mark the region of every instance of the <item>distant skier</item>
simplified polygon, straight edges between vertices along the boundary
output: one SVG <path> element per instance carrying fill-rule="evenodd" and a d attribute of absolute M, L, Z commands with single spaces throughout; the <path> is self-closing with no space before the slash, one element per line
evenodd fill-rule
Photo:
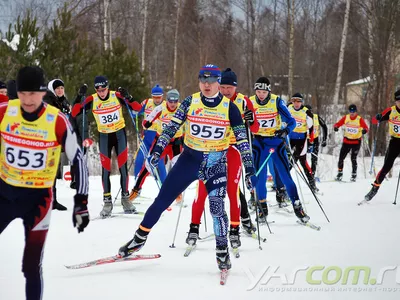
<path fill-rule="evenodd" d="M 357 156 L 359 152 L 361 145 L 361 139 L 362 135 L 368 133 L 368 127 L 363 118 L 357 114 L 357 106 L 353 104 L 348 106 L 349 113 L 341 118 L 338 122 L 334 124 L 334 131 L 337 132 L 341 126 L 344 126 L 344 134 L 343 143 L 340 151 L 338 165 L 338 173 L 336 177 L 336 181 L 341 181 L 343 176 L 343 172 L 344 160 L 349 152 L 351 151 L 351 156 L 352 170 L 351 181 L 356 181 L 357 175 Z"/>

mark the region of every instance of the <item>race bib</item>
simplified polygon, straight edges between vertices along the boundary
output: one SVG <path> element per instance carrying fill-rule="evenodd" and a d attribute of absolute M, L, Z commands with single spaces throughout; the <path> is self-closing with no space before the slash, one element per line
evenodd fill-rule
<path fill-rule="evenodd" d="M 12 146 L 6 143 L 4 145 L 4 154 L 7 164 L 17 169 L 29 171 L 40 171 L 46 168 L 47 155 L 47 150 L 42 150 L 23 148 L 16 146 Z"/>
<path fill-rule="evenodd" d="M 222 127 L 210 125 L 197 124 L 191 123 L 190 126 L 190 135 L 191 135 L 198 138 L 209 140 L 220 140 L 224 138 L 226 130 L 226 127 Z"/>
<path fill-rule="evenodd" d="M 103 125 L 107 125 L 117 123 L 120 119 L 120 115 L 118 110 L 111 113 L 99 114 L 99 119 L 101 124 Z"/>
<path fill-rule="evenodd" d="M 357 134 L 359 130 L 358 128 L 350 127 L 346 127 L 346 132 L 350 134 Z"/>
<path fill-rule="evenodd" d="M 271 118 L 273 119 L 266 119 L 258 120 L 259 124 L 259 127 L 262 128 L 274 128 L 276 124 L 276 118 Z"/>

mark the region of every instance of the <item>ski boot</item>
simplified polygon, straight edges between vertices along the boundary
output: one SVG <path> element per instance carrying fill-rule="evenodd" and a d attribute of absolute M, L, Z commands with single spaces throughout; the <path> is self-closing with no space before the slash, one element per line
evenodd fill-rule
<path fill-rule="evenodd" d="M 319 191 L 319 190 L 316 186 L 316 185 L 315 181 L 313 177 L 309 177 L 311 178 L 308 178 L 310 188 L 314 193 L 318 193 Z"/>
<path fill-rule="evenodd" d="M 132 203 L 129 198 L 129 193 L 127 192 L 122 192 L 121 195 L 121 203 L 123 207 L 124 211 L 124 213 L 129 214 L 131 214 L 135 212 L 136 210 L 136 208 Z"/>
<path fill-rule="evenodd" d="M 140 194 L 141 193 L 141 189 L 139 189 L 133 188 L 130 194 L 129 195 L 129 200 L 133 202 Z"/>
<path fill-rule="evenodd" d="M 339 171 L 338 172 L 338 173 L 335 179 L 337 181 L 342 181 L 343 173 L 341 170 Z"/>
<path fill-rule="evenodd" d="M 268 206 L 266 200 L 260 200 L 259 206 L 257 210 L 258 210 L 257 216 L 256 219 L 259 223 L 263 223 L 266 224 L 267 222 L 268 210 Z M 261 210 L 260 208 L 261 206 Z"/>
<path fill-rule="evenodd" d="M 147 239 L 148 233 L 150 232 L 146 232 L 139 228 L 135 233 L 134 237 L 120 248 L 118 252 L 119 256 L 126 257 L 140 250 L 144 245 Z"/>
<path fill-rule="evenodd" d="M 53 201 L 53 205 L 52 210 L 66 211 L 67 209 L 64 205 L 60 204 L 55 198 Z"/>
<path fill-rule="evenodd" d="M 111 213 L 113 208 L 113 204 L 111 194 L 105 194 L 103 197 L 103 201 L 104 203 L 102 211 L 101 210 L 100 215 L 103 219 L 104 218 L 111 216 Z"/>
<path fill-rule="evenodd" d="M 350 180 L 352 182 L 356 182 L 357 173 L 356 175 L 356 173 L 352 173 Z"/>
<path fill-rule="evenodd" d="M 276 192 L 276 200 L 279 208 L 284 208 L 288 206 L 288 203 L 286 202 L 288 198 L 288 196 L 285 187 L 280 187 L 282 188 L 278 188 Z"/>
<path fill-rule="evenodd" d="M 75 189 L 76 191 L 76 181 L 71 181 L 70 186 L 71 189 Z"/>
<path fill-rule="evenodd" d="M 293 207 L 295 214 L 299 219 L 301 222 L 306 223 L 308 222 L 310 218 L 304 211 L 301 204 L 300 200 L 296 200 L 293 205 Z"/>
<path fill-rule="evenodd" d="M 252 223 L 250 216 L 246 217 L 248 218 L 242 218 L 241 221 L 244 232 L 246 234 L 250 236 L 252 236 L 252 234 L 256 232 L 256 229 Z"/>
<path fill-rule="evenodd" d="M 200 225 L 191 223 L 190 225 L 190 229 L 187 237 L 186 242 L 189 245 L 195 245 L 199 236 L 199 226 Z"/>
<path fill-rule="evenodd" d="M 375 183 L 373 183 L 372 186 L 371 190 L 365 195 L 365 201 L 369 201 L 373 199 L 372 198 L 376 195 L 378 191 L 380 186 Z"/>
<path fill-rule="evenodd" d="M 229 254 L 228 247 L 226 246 L 217 246 L 216 251 L 216 258 L 219 270 L 227 270 L 231 269 L 231 262 Z"/>
<path fill-rule="evenodd" d="M 232 248 L 237 248 L 241 246 L 241 244 L 239 232 L 239 226 L 233 227 L 232 228 L 232 224 L 230 228 L 229 237 L 230 243 Z"/>

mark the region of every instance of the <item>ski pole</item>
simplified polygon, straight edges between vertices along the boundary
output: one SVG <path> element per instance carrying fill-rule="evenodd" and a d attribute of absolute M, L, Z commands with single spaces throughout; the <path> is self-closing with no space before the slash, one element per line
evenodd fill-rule
<path fill-rule="evenodd" d="M 397 196 L 399 187 L 400 177 L 400 170 L 399 172 L 397 184 L 396 190 L 395 197 L 393 204 L 395 205 L 397 204 L 396 200 L 397 202 Z"/>
<path fill-rule="evenodd" d="M 265 159 L 263 163 L 259 169 L 256 173 L 256 176 L 260 175 L 259 174 L 265 166 L 268 161 L 269 160 L 271 156 L 274 152 L 275 151 L 274 148 L 270 148 L 269 153 L 269 154 L 266 159 Z"/>
<path fill-rule="evenodd" d="M 369 174 L 371 175 L 373 172 L 374 163 L 374 159 L 376 148 L 377 139 L 378 135 L 377 133 L 378 133 L 380 123 L 378 122 L 376 131 L 373 143 L 373 147 L 371 156 L 372 156 L 371 160 L 371 164 Z"/>
<path fill-rule="evenodd" d="M 184 206 L 184 198 L 185 192 L 183 192 L 182 198 L 182 202 L 180 203 L 180 207 L 177 220 L 176 226 L 173 239 L 172 244 L 168 247 L 172 248 L 176 248 L 174 244 L 176 237 L 179 224 L 181 214 L 183 206 Z"/>
<path fill-rule="evenodd" d="M 298 162 L 295 162 L 292 154 L 292 165 L 296 172 L 298 172 L 301 176 L 303 180 L 307 185 L 311 191 L 315 199 L 324 215 L 328 222 L 330 222 L 330 221 L 322 207 L 321 203 L 319 199 L 311 187 L 308 181 L 307 180 L 305 175 L 301 170 L 297 163 Z M 290 150 L 290 149 L 286 142 L 285 143 L 287 150 L 291 151 Z M 297 166 L 297 169 L 294 167 Z"/>
<path fill-rule="evenodd" d="M 301 197 L 305 210 L 306 208 L 305 198 L 302 191 L 302 187 L 301 186 L 299 177 L 297 172 L 295 172 L 296 178 L 300 192 Z M 286 151 L 290 151 L 290 157 L 289 162 L 290 164 L 290 159 L 293 159 L 293 162 L 294 162 L 294 157 L 292 149 L 290 143 L 289 144 L 288 139 L 286 139 L 286 147 L 287 145 Z M 291 162 L 291 164 L 293 168 L 293 163 L 292 164 Z M 308 201 L 307 205 L 309 203 Z M 296 169 L 295 171 L 297 171 Z"/>
<path fill-rule="evenodd" d="M 205 209 L 203 210 L 204 222 L 205 228 L 205 232 L 207 232 L 207 228 L 206 215 Z"/>

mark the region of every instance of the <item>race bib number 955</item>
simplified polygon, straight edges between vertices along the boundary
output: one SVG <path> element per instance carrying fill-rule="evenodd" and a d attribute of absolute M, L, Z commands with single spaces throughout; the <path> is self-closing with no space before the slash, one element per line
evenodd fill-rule
<path fill-rule="evenodd" d="M 21 148 L 17 146 L 12 146 L 5 144 L 4 153 L 7 164 L 15 168 L 23 170 L 36 171 L 43 170 L 46 166 L 47 154 L 47 150 L 35 150 L 31 149 Z"/>
<path fill-rule="evenodd" d="M 190 134 L 195 137 L 210 140 L 218 140 L 222 139 L 225 135 L 226 129 L 226 127 L 222 127 L 210 125 L 190 124 Z"/>

